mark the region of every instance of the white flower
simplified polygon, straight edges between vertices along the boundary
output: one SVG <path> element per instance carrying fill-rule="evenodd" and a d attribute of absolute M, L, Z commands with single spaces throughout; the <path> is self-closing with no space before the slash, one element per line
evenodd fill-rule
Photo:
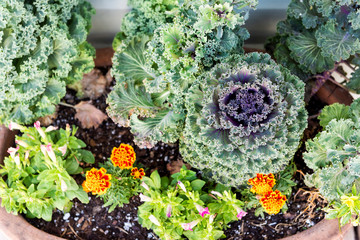
<path fill-rule="evenodd" d="M 178 184 L 181 189 L 185 192 L 187 192 L 186 189 L 186 188 L 182 182 L 180 181 L 178 181 Z"/>
<path fill-rule="evenodd" d="M 20 166 L 20 159 L 19 155 L 16 155 L 14 158 L 14 160 L 17 166 Z"/>
<path fill-rule="evenodd" d="M 147 184 L 143 181 L 142 181 L 140 185 L 141 186 L 148 191 L 150 190 Z"/>
<path fill-rule="evenodd" d="M 58 149 L 62 154 L 63 157 L 66 153 L 67 149 L 67 145 L 65 144 L 64 146 L 60 147 L 58 147 Z"/>
<path fill-rule="evenodd" d="M 45 131 L 46 132 L 50 132 L 58 129 L 58 127 L 50 126 L 46 128 Z"/>
<path fill-rule="evenodd" d="M 172 216 L 171 215 L 172 205 L 170 204 L 168 204 L 166 212 L 166 215 L 168 218 Z"/>
<path fill-rule="evenodd" d="M 222 194 L 216 191 L 211 191 L 212 194 L 222 198 L 224 196 Z"/>
<path fill-rule="evenodd" d="M 150 221 L 154 224 L 158 226 L 161 226 L 160 222 L 158 220 L 154 215 L 150 215 L 149 218 Z"/>
<path fill-rule="evenodd" d="M 152 200 L 150 197 L 146 196 L 141 193 L 139 194 L 140 200 L 140 201 L 145 202 L 151 202 Z"/>
<path fill-rule="evenodd" d="M 52 146 L 49 142 L 49 144 L 45 146 L 47 154 L 48 154 L 51 160 L 55 163 L 56 161 L 56 156 L 52 148 Z"/>
<path fill-rule="evenodd" d="M 28 148 L 29 146 L 27 143 L 21 140 L 15 140 L 15 143 L 25 148 Z"/>
<path fill-rule="evenodd" d="M 38 122 L 37 120 L 34 124 L 34 126 L 39 133 L 41 137 L 45 140 L 46 139 L 46 135 L 42 128 L 41 128 L 39 120 Z"/>
<path fill-rule="evenodd" d="M 9 129 L 12 130 L 23 130 L 26 128 L 24 127 L 23 126 L 18 124 L 14 122 L 10 122 L 10 124 L 8 126 Z"/>
<path fill-rule="evenodd" d="M 13 159 L 14 158 L 16 153 L 19 149 L 19 146 L 15 147 L 17 148 L 10 147 L 7 151 L 10 155 Z"/>
<path fill-rule="evenodd" d="M 59 173 L 58 176 L 60 180 L 60 183 L 61 189 L 64 193 L 66 191 L 68 187 L 67 186 L 67 185 Z"/>

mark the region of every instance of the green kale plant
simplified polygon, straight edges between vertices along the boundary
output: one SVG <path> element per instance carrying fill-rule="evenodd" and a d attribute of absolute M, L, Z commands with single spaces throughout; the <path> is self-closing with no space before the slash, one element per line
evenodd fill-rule
<path fill-rule="evenodd" d="M 311 174 L 307 174 L 305 183 L 309 186 L 315 186 L 324 197 L 330 202 L 335 201 L 339 202 L 343 195 L 351 193 L 351 187 L 354 185 L 359 192 L 360 186 L 360 156 L 359 152 L 360 146 L 360 100 L 355 100 L 350 107 L 340 104 L 335 104 L 325 107 L 319 117 L 320 121 L 320 125 L 324 128 L 314 139 L 306 141 L 306 147 L 307 151 L 303 154 L 306 165 L 315 172 Z"/>
<path fill-rule="evenodd" d="M 17 148 L 9 148 L 10 156 L 4 159 L 4 164 L 0 170 L 0 188 L 1 206 L 5 207 L 6 211 L 13 214 L 24 213 L 29 217 L 34 217 L 41 218 L 47 221 L 51 221 L 53 210 L 56 208 L 63 211 L 70 211 L 72 204 L 71 200 L 77 198 L 84 203 L 88 203 L 89 199 L 86 193 L 69 174 L 79 174 L 84 170 L 79 166 L 80 162 L 94 163 L 94 158 L 91 152 L 83 149 L 86 146 L 84 142 L 74 136 L 76 132 L 76 127 L 70 132 L 70 128 L 57 130 L 51 126 L 46 129 L 42 128 L 37 121 L 34 127 L 27 128 L 17 124 L 11 123 L 10 129 L 19 129 L 23 136 L 16 136 Z"/>
<path fill-rule="evenodd" d="M 242 55 L 232 57 L 200 76 L 190 88 L 186 96 L 186 104 L 187 114 L 183 136 L 180 140 L 180 151 L 185 161 L 216 181 L 228 186 L 239 186 L 258 173 L 276 173 L 282 170 L 287 166 L 297 150 L 304 130 L 307 125 L 307 114 L 304 101 L 304 83 L 287 69 L 275 63 L 268 54 L 256 53 Z"/>
<path fill-rule="evenodd" d="M 227 228 L 228 223 L 239 220 L 247 213 L 240 208 L 244 205 L 240 200 L 236 199 L 236 195 L 221 185 L 217 185 L 216 188 L 209 188 L 205 191 L 206 186 L 204 181 L 197 178 L 195 172 L 182 168 L 179 173 L 173 174 L 170 179 L 166 177 L 160 177 L 157 171 L 153 172 L 150 177 L 144 177 L 144 181 L 141 185 L 143 189 L 144 194 L 140 194 L 140 198 L 144 203 L 139 207 L 138 212 L 139 221 L 142 226 L 152 230 L 162 239 L 188 239 L 193 240 L 204 239 L 213 240 L 225 237 L 223 230 Z"/>
<path fill-rule="evenodd" d="M 55 1 L 45 0 L 26 1 L 22 0 L 2 0 L 0 4 L 0 123 L 8 123 L 12 121 L 20 123 L 29 124 L 39 117 L 51 114 L 55 111 L 55 106 L 65 94 L 65 85 L 70 84 L 82 79 L 82 74 L 88 72 L 94 67 L 93 58 L 95 54 L 94 49 L 86 40 L 91 24 L 91 16 L 96 12 L 86 0 L 76 0 L 72 1 L 62 0 Z"/>
<path fill-rule="evenodd" d="M 241 27 L 244 23 L 249 9 L 256 6 L 257 0 L 246 0 L 232 1 L 228 0 L 200 1 L 193 1 L 187 0 L 180 3 L 178 8 L 179 14 L 173 16 L 172 21 L 161 25 L 151 34 L 138 35 L 127 41 L 122 41 L 118 46 L 114 55 L 112 73 L 117 81 L 116 85 L 107 100 L 109 106 L 107 110 L 110 117 L 116 122 L 123 126 L 131 126 L 131 130 L 134 134 L 137 144 L 144 147 L 152 146 L 159 141 L 174 143 L 180 138 L 184 124 L 186 112 L 184 105 L 185 95 L 191 85 L 201 73 L 235 53 L 243 54 L 243 41 L 249 37 L 247 30 Z"/>
<path fill-rule="evenodd" d="M 273 48 L 273 53 L 278 63 L 287 67 L 305 81 L 310 77 L 315 76 L 316 80 L 322 83 L 329 78 L 335 70 L 340 74 L 346 75 L 339 67 L 339 63 L 344 63 L 355 70 L 350 80 L 346 85 L 352 90 L 360 93 L 360 67 L 356 71 L 354 67 L 360 66 L 360 59 L 358 55 L 360 52 L 360 6 L 358 1 L 350 0 L 345 1 L 341 0 L 306 0 L 300 1 L 296 0 L 292 0 L 287 11 L 287 19 L 278 23 L 277 35 L 268 41 L 268 46 Z"/>

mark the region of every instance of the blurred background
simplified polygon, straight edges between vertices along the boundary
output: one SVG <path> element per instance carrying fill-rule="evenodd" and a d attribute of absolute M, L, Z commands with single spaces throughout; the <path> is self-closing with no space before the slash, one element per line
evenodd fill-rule
<path fill-rule="evenodd" d="M 98 13 L 92 18 L 92 27 L 88 39 L 96 48 L 111 47 L 112 41 L 115 35 L 120 29 L 121 19 L 130 9 L 127 5 L 127 0 L 87 0 L 92 3 Z M 266 38 L 273 35 L 276 31 L 276 25 L 278 21 L 286 18 L 286 9 L 290 1 L 291 0 L 259 0 L 258 10 L 250 12 L 250 16 L 246 23 L 245 27 L 249 30 L 251 37 L 246 42 L 244 46 L 258 48 L 262 49 Z"/>

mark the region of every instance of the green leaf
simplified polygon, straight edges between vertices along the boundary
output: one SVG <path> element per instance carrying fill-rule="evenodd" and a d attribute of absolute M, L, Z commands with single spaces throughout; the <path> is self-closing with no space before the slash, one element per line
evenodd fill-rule
<path fill-rule="evenodd" d="M 346 83 L 346 85 L 349 89 L 354 91 L 359 94 L 360 92 L 360 68 L 357 68 L 352 74 L 350 80 L 350 82 Z"/>
<path fill-rule="evenodd" d="M 314 28 L 317 26 L 318 19 L 319 19 L 317 15 L 318 15 L 314 8 L 313 8 L 309 2 L 309 0 L 305 0 L 301 1 L 291 1 L 291 2 L 288 7 L 287 12 L 287 13 L 289 17 L 293 17 L 297 19 L 302 19 L 303 24 L 307 29 Z"/>
<path fill-rule="evenodd" d="M 112 70 L 113 75 L 117 81 L 123 81 L 124 78 L 129 79 L 137 83 L 141 83 L 145 78 L 153 79 L 156 77 L 149 65 L 148 67 L 146 57 L 144 53 L 146 49 L 146 45 L 150 38 L 146 35 L 142 35 L 139 37 L 135 37 L 131 40 L 127 46 L 119 46 L 113 58 L 113 66 L 115 66 Z"/>
<path fill-rule="evenodd" d="M 357 156 L 350 158 L 349 164 L 348 165 L 348 169 L 351 174 L 355 176 L 360 177 L 360 157 L 359 155 L 355 155 Z"/>
<path fill-rule="evenodd" d="M 347 60 L 350 56 L 360 51 L 360 42 L 358 38 L 354 36 L 352 32 L 343 30 L 341 26 L 337 26 L 335 20 L 329 20 L 328 23 L 319 28 L 316 32 L 316 36 L 318 45 L 322 50 L 322 54 L 324 57 L 328 57 L 335 61 Z"/>
<path fill-rule="evenodd" d="M 93 154 L 89 151 L 88 150 L 78 149 L 77 152 L 79 153 L 78 156 L 79 157 L 78 160 L 80 161 L 84 161 L 84 162 L 92 164 L 95 163 L 95 159 Z"/>
<path fill-rule="evenodd" d="M 79 165 L 78 160 L 77 162 L 75 158 L 70 158 L 72 159 L 67 159 L 65 162 L 64 166 L 66 170 L 69 174 L 76 174 L 78 173 Z"/>
<path fill-rule="evenodd" d="M 161 188 L 163 189 L 167 189 L 169 184 L 169 178 L 165 176 L 161 177 Z"/>
<path fill-rule="evenodd" d="M 326 70 L 331 69 L 334 65 L 334 61 L 329 57 L 325 57 L 323 54 L 322 48 L 319 47 L 314 33 L 309 31 L 302 32 L 303 33 L 289 37 L 287 41 L 288 46 L 291 51 L 290 55 L 300 63 L 304 68 L 309 70 L 312 74 L 320 73 Z"/>
<path fill-rule="evenodd" d="M 202 188 L 206 183 L 205 181 L 198 179 L 195 180 L 191 182 L 191 186 L 194 191 L 200 191 Z"/>
<path fill-rule="evenodd" d="M 333 104 L 332 104 L 323 108 L 319 117 L 320 123 L 320 124 L 322 127 L 326 127 L 331 120 L 335 119 L 339 120 L 340 119 L 349 119 L 350 117 L 350 107 L 343 104 L 335 103 Z"/>
<path fill-rule="evenodd" d="M 150 178 L 153 180 L 154 186 L 156 189 L 160 189 L 161 187 L 161 180 L 160 176 L 157 171 L 155 171 L 151 173 Z"/>

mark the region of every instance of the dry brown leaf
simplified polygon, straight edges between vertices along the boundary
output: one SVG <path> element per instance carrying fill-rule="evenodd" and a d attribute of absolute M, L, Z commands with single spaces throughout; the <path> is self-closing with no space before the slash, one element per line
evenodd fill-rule
<path fill-rule="evenodd" d="M 111 69 L 109 69 L 105 77 L 107 82 L 107 86 L 111 86 L 110 85 L 113 80 L 113 78 L 111 74 Z"/>
<path fill-rule="evenodd" d="M 58 115 L 58 111 L 59 107 L 57 105 L 55 112 L 53 114 L 49 115 L 47 115 L 38 119 L 38 121 L 40 121 L 41 126 L 48 126 L 52 124 L 53 124 L 54 120 L 56 119 Z"/>
<path fill-rule="evenodd" d="M 93 127 L 96 129 L 104 120 L 108 118 L 108 116 L 98 109 L 93 105 L 90 102 L 82 101 L 80 103 L 74 106 L 76 110 L 75 118 L 79 120 L 83 128 L 89 128 Z"/>
<path fill-rule="evenodd" d="M 81 82 L 82 88 L 84 95 L 83 97 L 87 97 L 91 99 L 96 99 L 104 94 L 105 92 L 106 87 L 109 85 L 108 80 L 108 76 L 105 77 L 99 69 L 93 69 L 92 71 L 88 73 L 83 75 L 83 78 Z"/>
<path fill-rule="evenodd" d="M 171 175 L 176 173 L 179 172 L 183 165 L 184 165 L 188 168 L 186 169 L 190 169 L 192 167 L 188 164 L 186 164 L 181 160 L 175 160 L 177 161 L 173 161 L 167 164 L 167 169 L 170 173 Z"/>

